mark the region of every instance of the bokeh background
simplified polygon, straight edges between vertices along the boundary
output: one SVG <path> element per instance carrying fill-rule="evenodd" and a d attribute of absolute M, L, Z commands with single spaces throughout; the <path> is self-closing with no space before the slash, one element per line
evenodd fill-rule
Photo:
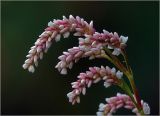
<path fill-rule="evenodd" d="M 129 36 L 127 51 L 131 67 L 133 68 L 135 81 L 140 94 L 141 98 L 148 102 L 151 108 L 151 114 L 159 114 L 159 77 L 158 56 L 159 52 L 158 48 L 159 36 L 159 15 L 158 9 L 159 5 L 158 2 L 98 2 L 94 1 L 88 2 L 53 2 L 55 1 L 45 2 L 41 1 L 37 2 L 32 1 L 28 2 L 2 2 L 1 3 L 1 44 L 2 55 L 1 56 L 2 69 L 1 86 L 1 114 L 16 114 L 14 115 L 23 114 L 39 114 L 47 115 L 60 114 L 62 115 L 67 114 L 69 115 L 74 114 L 82 115 L 87 114 L 93 115 L 97 112 L 99 103 L 104 102 L 106 97 L 110 97 L 114 95 L 119 91 L 122 92 L 121 90 L 114 86 L 107 89 L 103 88 L 103 82 L 98 83 L 87 90 L 87 94 L 85 96 L 81 96 L 81 103 L 73 106 L 69 103 L 66 94 L 71 91 L 71 87 L 70 83 L 76 80 L 76 76 L 81 72 L 87 70 L 89 66 L 94 66 L 107 65 L 114 66 L 104 59 L 98 59 L 90 61 L 87 59 L 81 59 L 66 76 L 60 75 L 58 71 L 54 67 L 58 61 L 57 57 L 62 54 L 62 52 L 74 46 L 78 46 L 78 41 L 76 37 L 71 36 L 67 39 L 63 39 L 58 43 L 53 43 L 47 54 L 45 55 L 43 60 L 39 62 L 39 66 L 36 70 L 34 74 L 32 74 L 27 71 L 22 69 L 22 65 L 30 48 L 36 40 L 38 36 L 42 33 L 48 22 L 54 19 L 62 19 L 62 15 L 69 16 L 71 13 L 74 17 L 78 15 L 87 21 L 94 20 L 94 27 L 100 32 L 105 29 L 111 32 L 115 31 L 125 36 Z M 117 114 L 132 114 L 130 111 L 122 109 L 117 112 Z"/>

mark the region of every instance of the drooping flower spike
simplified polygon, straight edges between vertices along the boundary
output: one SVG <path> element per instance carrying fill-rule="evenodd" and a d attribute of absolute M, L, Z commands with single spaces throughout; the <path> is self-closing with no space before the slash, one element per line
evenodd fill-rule
<path fill-rule="evenodd" d="M 70 15 L 68 20 L 65 16 L 63 16 L 63 20 L 57 20 L 51 21 L 48 23 L 48 27 L 45 30 L 39 37 L 35 43 L 35 44 L 31 49 L 26 57 L 27 57 L 27 59 L 24 64 L 23 67 L 24 69 L 28 69 L 29 72 L 34 72 L 35 70 L 33 65 L 38 66 L 38 59 L 42 59 L 43 57 L 44 52 L 47 52 L 51 45 L 53 41 L 54 41 L 58 42 L 63 34 L 64 39 L 65 38 L 68 38 L 70 34 L 70 32 L 75 32 L 74 35 L 75 36 L 83 36 L 85 34 L 93 34 L 94 32 L 93 24 L 92 20 L 90 24 L 89 24 L 83 19 L 78 16 L 75 18 L 71 15 Z"/>
<path fill-rule="evenodd" d="M 69 49 L 57 58 L 60 60 L 55 67 L 62 74 L 67 74 L 67 68 L 71 69 L 73 66 L 73 64 L 79 61 L 80 58 L 89 57 L 89 59 L 100 58 L 104 58 L 108 60 L 117 67 L 121 71 L 118 71 L 114 68 L 109 68 L 108 66 L 104 67 L 103 66 L 99 67 L 90 67 L 89 70 L 84 73 L 80 73 L 77 81 L 71 84 L 73 89 L 67 96 L 72 104 L 79 103 L 80 101 L 80 96 L 81 92 L 84 96 L 86 93 L 86 88 L 91 86 L 93 83 L 97 83 L 101 80 L 105 80 L 104 85 L 106 88 L 114 84 L 121 88 L 127 94 L 117 94 L 117 96 L 106 99 L 107 104 L 100 104 L 99 110 L 96 115 L 110 115 L 120 108 L 123 107 L 131 110 L 138 115 L 150 114 L 150 109 L 149 105 L 141 100 L 135 85 L 133 77 L 133 73 L 130 66 L 128 64 L 128 60 L 125 51 L 126 43 L 129 37 L 119 36 L 115 31 L 114 33 L 103 30 L 103 33 L 96 32 L 95 28 L 93 26 L 93 20 L 89 24 L 83 19 L 78 16 L 74 17 L 71 15 L 67 19 L 64 15 L 62 20 L 55 20 L 48 22 L 48 26 L 45 30 L 39 37 L 34 44 L 35 44 L 31 49 L 26 57 L 27 57 L 23 66 L 24 69 L 28 69 L 28 71 L 33 73 L 38 65 L 38 60 L 43 58 L 43 54 L 47 52 L 51 45 L 53 41 L 59 42 L 61 38 L 68 38 L 72 32 L 74 36 L 78 36 L 79 42 L 79 46 L 75 47 Z M 128 78 L 131 89 L 128 85 L 122 78 L 123 74 Z M 118 54 L 122 54 L 125 61 L 123 64 L 119 58 L 118 60 Z"/>
<path fill-rule="evenodd" d="M 78 62 L 79 60 L 80 59 L 85 57 L 89 57 L 89 59 L 100 58 L 105 54 L 105 52 L 102 48 L 102 45 L 100 44 L 95 46 L 91 46 L 85 47 L 85 48 L 81 46 L 77 47 L 74 47 L 70 49 L 69 48 L 67 52 L 63 52 L 63 55 L 59 56 L 58 58 L 60 61 L 55 67 L 59 70 L 61 74 L 67 74 L 67 68 L 71 69 L 74 63 Z"/>
<path fill-rule="evenodd" d="M 108 44 L 109 48 L 114 48 L 114 50 L 113 54 L 118 55 L 119 55 L 121 48 L 123 48 L 128 38 L 123 36 L 119 37 L 117 33 L 112 34 L 107 31 L 104 30 L 104 33 L 102 34 L 95 32 L 95 30 L 93 27 L 93 21 L 89 22 L 91 23 L 89 24 L 82 18 L 81 18 L 78 16 L 77 15 L 75 19 L 71 14 L 68 19 L 64 16 L 63 15 L 63 20 L 55 20 L 52 22 L 51 20 L 48 24 L 48 26 L 45 30 L 39 37 L 35 43 L 35 45 L 31 47 L 31 50 L 27 53 L 30 53 L 26 56 L 27 58 L 23 66 L 24 69 L 28 69 L 28 71 L 33 73 L 35 70 L 34 66 L 38 67 L 38 59 L 42 59 L 43 57 L 44 52 L 47 52 L 51 45 L 53 41 L 59 41 L 62 35 L 63 35 L 64 38 L 68 38 L 70 34 L 70 32 L 74 32 L 73 36 L 86 36 L 91 38 L 89 38 L 93 44 L 95 40 L 96 42 L 100 43 L 104 43 L 104 42 Z M 84 39 L 87 40 L 89 39 Z M 81 44 L 82 46 L 82 41 Z"/>
<path fill-rule="evenodd" d="M 106 102 L 107 102 L 106 104 L 100 103 L 99 108 L 97 114 L 97 116 L 107 116 L 111 115 L 117 111 L 119 109 L 123 107 L 127 109 L 132 110 L 132 112 L 136 114 L 136 115 L 140 115 L 137 108 L 136 108 L 134 104 L 128 95 L 124 94 L 117 93 L 117 96 L 112 97 L 108 98 L 106 98 Z M 143 100 L 141 100 L 141 103 L 143 107 L 144 114 L 150 114 L 150 108 L 146 102 L 143 102 Z"/>
<path fill-rule="evenodd" d="M 98 67 L 90 67 L 88 72 L 87 70 L 86 73 L 79 73 L 81 74 L 77 77 L 80 78 L 75 82 L 71 83 L 72 87 L 74 90 L 71 92 L 67 94 L 68 99 L 69 97 L 69 102 L 73 103 L 71 104 L 79 103 L 80 101 L 80 97 L 78 96 L 82 93 L 84 95 L 86 94 L 86 90 L 87 86 L 89 88 L 93 83 L 97 83 L 102 80 L 105 80 L 104 85 L 106 88 L 112 85 L 112 84 L 116 84 L 115 85 L 120 83 L 120 79 L 122 78 L 123 74 L 122 72 L 118 71 L 116 73 L 116 69 L 114 68 L 112 68 L 112 69 L 107 66 L 106 67 L 102 66 L 100 68 Z"/>

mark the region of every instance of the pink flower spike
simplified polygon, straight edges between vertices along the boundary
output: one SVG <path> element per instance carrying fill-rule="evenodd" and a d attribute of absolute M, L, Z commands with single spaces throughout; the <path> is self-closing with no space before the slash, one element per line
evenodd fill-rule
<path fill-rule="evenodd" d="M 82 46 L 70 48 L 67 52 L 63 52 L 63 55 L 59 56 L 58 59 L 60 60 L 56 66 L 56 68 L 60 70 L 60 71 L 64 68 L 69 69 L 67 68 L 71 69 L 75 61 L 75 64 L 78 60 L 79 62 L 79 59 L 87 57 L 91 58 L 90 57 L 98 58 L 96 57 L 100 58 L 104 58 L 101 56 L 104 56 L 102 55 L 106 53 L 102 50 L 100 45 L 99 45 L 95 47 L 94 48 L 91 44 L 87 46 L 87 48 L 85 48 L 86 46 L 85 45 L 83 50 L 82 47 Z"/>
<path fill-rule="evenodd" d="M 30 67 L 31 64 L 32 65 L 31 68 L 29 70 L 29 72 L 34 72 L 33 68 L 32 67 L 35 63 L 36 67 L 38 63 L 38 60 L 37 60 L 36 61 L 32 60 L 35 56 L 39 59 L 39 58 L 42 59 L 42 54 L 45 52 L 47 52 L 51 45 L 54 40 L 57 42 L 61 40 L 62 34 L 64 38 L 68 38 L 71 32 L 77 33 L 76 36 L 84 36 L 84 35 L 89 33 L 92 34 L 94 33 L 93 25 L 90 26 L 82 24 L 84 22 L 80 22 L 81 18 L 75 18 L 71 15 L 70 15 L 68 20 L 65 16 L 63 16 L 63 20 L 57 20 L 51 21 L 48 23 L 48 27 L 45 30 L 39 37 L 35 43 L 35 44 L 31 49 L 29 52 L 27 59 L 30 62 L 25 62 L 23 66 L 24 69 L 26 69 Z M 91 29 L 88 31 L 89 27 Z"/>
<path fill-rule="evenodd" d="M 101 47 L 104 46 L 108 45 L 108 47 L 110 47 L 114 48 L 113 55 L 119 55 L 121 51 L 122 48 L 123 50 L 128 39 L 128 37 L 120 36 L 115 32 L 114 34 L 110 33 L 107 31 L 103 30 L 103 33 L 101 33 L 95 32 L 95 29 L 93 27 L 93 21 L 89 22 L 91 23 L 89 24 L 83 19 L 78 16 L 75 19 L 71 14 L 68 19 L 64 16 L 63 15 L 63 20 L 55 20 L 52 22 L 51 20 L 48 24 L 48 26 L 45 30 L 39 37 L 35 43 L 35 44 L 31 49 L 29 52 L 27 59 L 31 60 L 30 61 L 28 64 L 28 62 L 23 63 L 28 65 L 23 65 L 24 69 L 30 68 L 29 67 L 30 65 L 37 66 L 38 62 L 38 59 L 37 61 L 32 60 L 35 55 L 39 60 L 39 58 L 42 59 L 43 52 L 47 52 L 51 45 L 54 40 L 57 42 L 60 41 L 61 37 L 62 34 L 64 38 L 68 38 L 70 34 L 70 32 L 74 32 L 74 35 L 77 36 L 84 36 L 86 37 L 84 41 L 80 41 L 80 45 L 84 45 L 85 46 L 80 46 L 81 50 L 85 50 L 86 53 L 85 55 L 88 56 L 90 55 L 89 59 L 93 59 L 97 57 L 98 58 L 102 56 L 98 55 L 94 56 L 91 52 L 86 52 L 87 51 L 91 49 L 86 44 L 90 43 L 90 47 L 92 44 L 95 48 L 98 44 L 102 44 Z M 77 53 L 77 57 L 78 57 L 83 53 L 79 53 L 78 55 Z M 100 53 L 99 52 L 99 51 L 94 52 L 94 54 Z M 77 61 L 78 59 L 74 60 Z"/>
<path fill-rule="evenodd" d="M 73 91 L 67 94 L 68 98 L 69 98 L 69 102 L 72 102 L 70 103 L 75 104 L 77 99 L 77 97 L 79 97 L 81 93 L 84 95 L 86 94 L 86 90 L 87 86 L 88 88 L 93 84 L 91 83 L 96 83 L 103 79 L 103 77 L 107 76 L 106 80 L 104 80 L 106 84 L 106 82 L 107 82 L 107 86 L 105 83 L 105 87 L 107 87 L 113 84 L 117 84 L 118 79 L 115 74 L 114 72 L 113 74 L 110 68 L 106 69 L 109 71 L 104 71 L 106 70 L 102 65 L 99 69 L 99 67 L 92 67 L 88 68 L 91 70 L 87 71 L 85 72 L 87 73 L 80 73 L 78 77 L 78 80 L 75 82 L 71 83 L 73 90 Z M 108 80 L 112 80 L 112 82 L 108 82 L 106 81 Z M 102 70 L 104 72 L 103 75 L 101 74 Z M 114 98 L 114 99 L 118 99 L 116 98 Z M 115 101 L 117 100 L 114 100 L 114 102 Z M 112 99 L 113 100 L 113 97 Z"/>
<path fill-rule="evenodd" d="M 116 112 L 116 111 L 122 107 L 123 107 L 130 110 L 133 110 L 131 111 L 137 115 L 139 115 L 139 113 L 137 109 L 132 101 L 128 95 L 124 94 L 117 93 L 117 96 L 108 98 L 106 98 L 106 102 L 108 103 L 102 105 L 102 102 L 99 106 L 98 113 L 99 115 L 100 113 L 104 115 L 111 115 L 111 114 Z M 146 114 L 150 114 L 150 109 L 149 105 L 142 100 L 141 102 L 143 107 L 144 113 Z"/>
<path fill-rule="evenodd" d="M 67 38 L 73 33 L 74 36 L 78 36 L 78 46 L 71 48 L 66 51 L 63 51 L 62 55 L 58 57 L 59 61 L 55 67 L 63 75 L 67 74 L 68 69 L 72 69 L 73 65 L 78 62 L 82 58 L 86 58 L 86 57 L 90 60 L 98 58 L 104 58 L 116 66 L 120 70 L 116 70 L 116 68 L 111 68 L 107 66 L 95 67 L 89 67 L 89 71 L 83 72 L 85 73 L 81 73 L 76 77 L 78 78 L 76 82 L 71 83 L 73 90 L 67 94 L 69 101 L 73 105 L 80 102 L 80 96 L 81 92 L 84 96 L 86 94 L 87 88 L 90 88 L 93 83 L 95 84 L 103 80 L 104 82 L 103 86 L 107 88 L 113 85 L 117 85 L 129 95 L 117 93 L 115 97 L 106 98 L 106 104 L 101 103 L 98 110 L 97 114 L 98 116 L 107 115 L 111 115 L 117 111 L 118 109 L 122 107 L 130 110 L 137 115 L 146 114 L 150 114 L 150 108 L 148 104 L 142 100 L 140 101 L 139 93 L 138 93 L 136 88 L 134 84 L 134 79 L 130 79 L 133 75 L 126 57 L 125 49 L 128 38 L 127 36 L 120 35 L 116 32 L 112 33 L 105 30 L 102 32 L 97 32 L 94 27 L 92 19 L 88 24 L 84 19 L 77 16 L 75 17 L 70 14 L 68 18 L 64 16 L 62 20 L 60 19 L 53 19 L 53 21 L 48 22 L 47 26 L 44 30 L 38 37 L 34 44 L 30 49 L 22 67 L 32 73 L 36 72 L 35 71 L 35 67 L 38 67 L 39 59 L 43 59 L 45 53 L 47 53 L 53 42 L 59 42 L 62 38 Z M 129 80 L 125 86 L 125 80 L 122 80 L 123 72 Z M 134 101 L 132 98 L 132 91 L 134 94 Z M 118 57 L 120 55 L 122 55 L 123 59 Z M 128 83 L 132 87 L 127 87 Z M 126 61 L 124 64 L 122 60 Z M 143 109 L 143 112 L 139 111 Z"/>

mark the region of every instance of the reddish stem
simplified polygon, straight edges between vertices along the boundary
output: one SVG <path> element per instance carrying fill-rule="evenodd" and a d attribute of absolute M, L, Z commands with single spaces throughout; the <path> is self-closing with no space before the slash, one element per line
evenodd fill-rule
<path fill-rule="evenodd" d="M 138 92 L 138 89 L 134 88 L 135 97 L 137 101 L 139 107 L 142 108 L 142 106 L 140 96 Z"/>

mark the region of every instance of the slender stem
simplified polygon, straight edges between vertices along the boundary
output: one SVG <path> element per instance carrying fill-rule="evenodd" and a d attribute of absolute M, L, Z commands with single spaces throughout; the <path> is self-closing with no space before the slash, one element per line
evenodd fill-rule
<path fill-rule="evenodd" d="M 137 91 L 136 86 L 134 82 L 133 75 L 132 71 L 128 64 L 128 60 L 125 50 L 124 51 L 123 49 L 122 54 L 125 60 L 126 64 L 127 67 L 130 73 L 128 73 L 128 77 L 133 91 L 135 95 L 136 99 L 138 103 L 138 105 L 141 109 L 142 107 L 140 97 L 138 93 L 138 89 Z"/>
<path fill-rule="evenodd" d="M 128 63 L 128 59 L 125 53 L 125 50 L 124 50 L 121 52 L 124 58 L 126 65 L 127 69 L 130 70 Z"/>
<path fill-rule="evenodd" d="M 105 54 L 100 55 L 104 58 L 108 59 L 110 62 L 114 64 L 114 61 L 106 54 Z"/>
<path fill-rule="evenodd" d="M 125 73 L 126 73 L 127 70 L 119 60 L 116 56 L 112 55 L 111 51 L 107 48 L 105 46 L 104 49 L 109 55 L 113 60 L 112 62 L 118 69 L 119 67 L 119 70 Z"/>
<path fill-rule="evenodd" d="M 135 86 L 134 80 L 132 76 L 129 76 L 129 80 L 131 84 L 133 91 L 135 95 L 136 100 L 138 104 L 139 109 L 143 110 L 142 109 L 142 106 L 139 94 L 137 89 L 136 88 L 136 84 Z"/>
<path fill-rule="evenodd" d="M 116 56 L 112 55 L 111 51 L 107 48 L 105 46 L 104 49 L 109 55 L 108 57 L 108 55 L 104 55 L 104 58 L 108 59 L 112 63 L 120 70 L 126 75 L 126 78 L 127 76 L 131 85 L 131 87 L 135 96 L 135 99 L 131 94 L 130 96 L 131 92 L 129 92 L 130 88 L 128 86 L 127 89 L 128 87 L 127 92 L 128 94 L 131 98 L 133 102 L 137 102 L 137 105 L 136 106 L 138 110 L 140 113 L 140 114 L 144 114 L 140 99 L 140 97 L 138 93 L 138 89 L 137 91 L 136 86 L 134 82 L 133 75 L 132 71 L 128 64 L 128 60 L 126 55 L 124 50 L 123 52 L 122 50 L 122 54 L 124 58 L 126 63 L 127 69 L 124 66 L 119 60 Z"/>
<path fill-rule="evenodd" d="M 127 69 L 128 69 L 131 74 L 132 76 L 133 74 L 131 67 L 130 67 L 128 62 L 128 58 L 126 54 L 126 51 L 124 49 L 121 51 L 121 55 L 122 54 L 126 64 Z"/>
<path fill-rule="evenodd" d="M 122 83 L 119 85 L 122 90 L 124 90 L 127 95 L 129 95 L 135 106 L 138 107 L 136 102 L 131 91 L 130 90 L 130 89 L 126 82 L 122 79 L 121 80 Z"/>
<path fill-rule="evenodd" d="M 131 92 L 129 87 L 126 82 L 122 79 L 122 84 L 120 85 L 121 89 L 123 89 L 126 93 L 127 94 L 129 95 L 134 104 L 137 108 L 140 113 L 140 114 L 144 115 L 144 113 L 142 107 L 139 107 L 139 105 L 134 98 L 132 92 Z"/>

